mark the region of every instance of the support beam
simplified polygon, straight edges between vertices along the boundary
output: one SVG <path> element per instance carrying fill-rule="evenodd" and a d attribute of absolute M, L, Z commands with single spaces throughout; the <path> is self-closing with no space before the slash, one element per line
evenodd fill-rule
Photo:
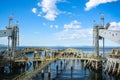
<path fill-rule="evenodd" d="M 98 26 L 94 26 L 94 33 L 95 37 L 94 35 L 95 45 L 95 51 L 96 57 L 99 57 L 99 35 L 98 30 L 99 32 L 99 27 Z"/>

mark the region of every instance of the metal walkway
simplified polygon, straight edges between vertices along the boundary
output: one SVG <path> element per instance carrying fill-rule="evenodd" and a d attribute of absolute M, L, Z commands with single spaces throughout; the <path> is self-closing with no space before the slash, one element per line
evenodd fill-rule
<path fill-rule="evenodd" d="M 28 80 L 29 79 L 39 72 L 45 67 L 54 61 L 58 59 L 61 55 L 59 55 L 54 58 L 45 59 L 45 60 L 42 64 L 37 67 L 31 72 L 29 72 L 27 71 L 20 75 L 12 79 L 13 80 Z"/>
<path fill-rule="evenodd" d="M 103 58 L 99 58 L 85 57 L 81 57 L 83 58 L 79 57 L 70 56 L 68 57 L 64 57 L 59 54 L 59 55 L 54 58 L 48 58 L 44 59 L 43 63 L 40 63 L 42 64 L 36 67 L 35 68 L 33 71 L 29 72 L 27 71 L 20 75 L 12 79 L 13 80 L 28 80 L 29 79 L 39 72 L 48 65 L 54 61 L 58 59 L 74 59 L 85 60 L 98 61 L 102 61 L 107 60 Z M 38 59 L 38 61 L 41 60 L 40 58 L 35 60 L 37 61 Z M 33 60 L 32 57 L 31 60 Z M 20 60 L 19 59 L 19 61 L 20 61 Z M 21 61 L 22 61 L 22 60 L 21 59 Z"/>

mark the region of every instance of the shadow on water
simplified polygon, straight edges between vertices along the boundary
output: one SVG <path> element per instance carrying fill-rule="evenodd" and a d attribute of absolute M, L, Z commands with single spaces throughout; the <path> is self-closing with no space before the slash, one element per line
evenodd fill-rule
<path fill-rule="evenodd" d="M 91 69 L 85 68 L 84 67 L 84 62 L 80 60 L 61 60 L 57 60 L 57 61 L 50 64 L 51 68 L 51 79 L 48 79 L 48 75 L 47 70 L 45 71 L 44 76 L 44 80 L 119 80 L 119 78 L 113 77 L 114 76 L 108 74 L 104 74 L 102 70 L 100 71 L 96 71 Z M 41 77 L 41 72 L 40 72 L 34 76 L 32 79 L 33 80 L 42 80 Z M 56 74 L 56 62 L 58 62 L 58 74 Z M 62 61 L 62 62 L 63 63 L 61 67 L 60 63 Z M 37 75 L 37 77 L 35 76 Z"/>

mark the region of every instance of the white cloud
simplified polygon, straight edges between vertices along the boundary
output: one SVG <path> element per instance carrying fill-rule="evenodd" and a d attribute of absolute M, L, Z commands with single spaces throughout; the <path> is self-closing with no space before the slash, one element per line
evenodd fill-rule
<path fill-rule="evenodd" d="M 41 16 L 42 14 L 42 12 L 37 12 L 37 16 Z"/>
<path fill-rule="evenodd" d="M 69 31 L 64 30 L 60 32 L 55 34 L 58 38 L 58 39 L 62 40 L 69 39 L 87 39 L 85 40 L 93 38 L 92 37 L 92 29 L 80 29 L 78 30 L 67 30 Z"/>
<path fill-rule="evenodd" d="M 73 12 L 64 11 L 59 12 L 62 14 L 66 14 L 71 15 L 72 13 Z"/>
<path fill-rule="evenodd" d="M 53 25 L 50 25 L 50 28 L 53 28 Z"/>
<path fill-rule="evenodd" d="M 56 28 L 56 29 L 60 26 L 56 25 L 50 25 L 50 28 Z"/>
<path fill-rule="evenodd" d="M 43 22 L 42 25 L 45 26 L 48 24 Z"/>
<path fill-rule="evenodd" d="M 45 14 L 44 17 L 45 18 L 51 21 L 54 21 L 58 14 L 59 14 L 59 10 L 57 8 L 56 3 L 60 1 L 58 0 L 42 0 L 41 5 L 43 14 L 44 13 Z"/>
<path fill-rule="evenodd" d="M 58 15 L 62 13 L 62 11 L 59 11 L 56 4 L 59 2 L 66 2 L 66 0 L 42 0 L 37 3 L 38 8 L 34 8 L 33 7 L 32 12 L 37 14 L 37 16 L 41 16 L 48 20 L 53 21 L 55 20 Z M 40 13 L 39 14 L 39 12 L 40 12 Z M 70 13 L 69 12 L 69 14 L 70 14 Z"/>
<path fill-rule="evenodd" d="M 36 4 L 40 7 L 41 7 L 41 3 L 39 2 Z"/>
<path fill-rule="evenodd" d="M 32 8 L 32 12 L 35 13 L 37 12 L 37 8 Z"/>
<path fill-rule="evenodd" d="M 109 30 L 120 30 L 120 22 L 111 22 L 110 25 Z"/>
<path fill-rule="evenodd" d="M 39 16 L 41 16 L 41 14 L 36 15 Z"/>
<path fill-rule="evenodd" d="M 86 10 L 87 11 L 101 4 L 105 4 L 105 3 L 119 1 L 117 0 L 88 0 L 90 1 L 86 3 L 85 11 Z"/>
<path fill-rule="evenodd" d="M 92 29 L 84 29 L 81 27 L 81 23 L 75 20 L 73 21 L 70 22 L 72 23 L 66 24 L 64 26 L 64 30 L 55 34 L 57 38 L 61 40 L 70 39 L 89 39 L 87 38 L 91 39 L 92 37 Z"/>
<path fill-rule="evenodd" d="M 0 44 L 7 45 L 8 45 L 8 38 L 6 37 L 1 37 L 0 40 Z"/>
<path fill-rule="evenodd" d="M 80 28 L 81 26 L 80 25 L 81 23 L 76 20 L 72 21 L 71 23 L 67 24 L 64 25 L 65 30 L 66 29 L 75 28 Z"/>
<path fill-rule="evenodd" d="M 55 25 L 56 30 L 59 26 L 57 25 Z"/>

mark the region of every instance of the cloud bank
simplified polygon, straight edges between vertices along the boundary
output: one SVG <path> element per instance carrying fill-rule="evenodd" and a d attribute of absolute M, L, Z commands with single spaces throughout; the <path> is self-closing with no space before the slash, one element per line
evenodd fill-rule
<path fill-rule="evenodd" d="M 109 30 L 119 30 L 120 32 L 120 22 L 111 22 L 110 25 Z"/>
<path fill-rule="evenodd" d="M 117 0 L 89 0 L 86 4 L 85 11 L 88 11 L 93 8 L 101 4 L 104 4 L 110 2 L 108 3 L 113 2 L 119 1 Z"/>
<path fill-rule="evenodd" d="M 68 24 L 64 24 L 64 28 L 63 31 L 59 32 L 58 32 L 55 34 L 59 40 L 65 40 L 78 39 L 82 39 L 80 38 L 84 39 L 88 39 L 88 36 L 90 40 L 92 37 L 92 29 L 84 29 L 81 27 L 81 23 L 79 21 L 75 20 L 74 20 L 72 21 Z"/>
<path fill-rule="evenodd" d="M 32 12 L 35 13 L 37 12 L 37 8 L 32 8 Z"/>
<path fill-rule="evenodd" d="M 38 17 L 39 16 L 43 15 L 44 18 L 51 21 L 54 21 L 56 17 L 60 14 L 60 12 L 57 7 L 56 5 L 59 1 L 60 3 L 60 0 L 42 0 L 42 1 L 37 3 L 37 7 L 39 8 L 33 8 L 32 11 L 33 13 L 37 13 Z"/>

